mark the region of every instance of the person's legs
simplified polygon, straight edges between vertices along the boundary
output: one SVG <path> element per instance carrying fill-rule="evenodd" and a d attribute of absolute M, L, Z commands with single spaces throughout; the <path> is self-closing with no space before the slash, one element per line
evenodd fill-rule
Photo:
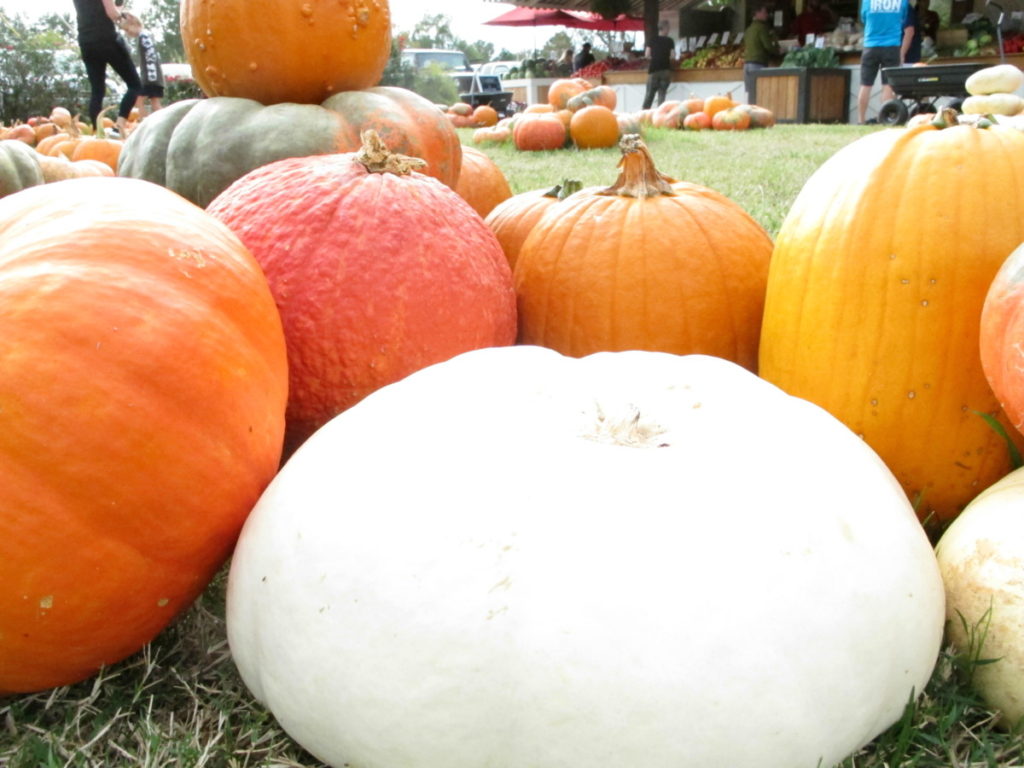
<path fill-rule="evenodd" d="M 662 71 L 657 73 L 655 86 L 657 95 L 657 102 L 659 105 L 665 102 L 669 85 L 671 80 L 671 75 L 669 71 Z"/>
<path fill-rule="evenodd" d="M 861 84 L 858 94 L 858 121 L 861 125 L 865 123 L 866 114 L 872 88 L 870 85 L 866 86 Z"/>
<path fill-rule="evenodd" d="M 90 86 L 90 98 L 88 108 L 88 114 L 90 122 L 95 129 L 98 117 L 101 110 L 106 91 L 105 82 L 106 58 L 102 51 L 93 46 L 79 48 Z"/>
<path fill-rule="evenodd" d="M 642 109 L 647 109 L 651 108 L 656 92 L 653 74 L 649 74 L 647 80 L 645 95 L 643 100 Z"/>
<path fill-rule="evenodd" d="M 142 89 L 141 79 L 135 66 L 127 46 L 121 38 L 117 38 L 116 43 L 110 47 L 109 64 L 125 83 L 126 90 L 119 104 L 118 121 L 119 128 L 123 127 Z"/>

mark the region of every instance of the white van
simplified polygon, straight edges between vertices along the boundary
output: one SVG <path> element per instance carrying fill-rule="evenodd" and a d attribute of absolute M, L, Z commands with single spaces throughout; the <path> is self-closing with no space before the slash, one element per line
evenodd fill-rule
<path fill-rule="evenodd" d="M 441 69 L 455 71 L 471 72 L 472 69 L 464 52 L 456 50 L 407 48 L 401 51 L 401 61 L 417 68 L 423 68 L 433 63 L 438 65 Z"/>

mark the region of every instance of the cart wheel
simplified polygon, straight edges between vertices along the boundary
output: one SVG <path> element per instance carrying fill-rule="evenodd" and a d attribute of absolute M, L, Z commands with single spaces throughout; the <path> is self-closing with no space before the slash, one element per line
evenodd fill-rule
<path fill-rule="evenodd" d="M 937 113 L 937 107 L 932 103 L 928 103 L 916 102 L 909 107 L 909 116 L 912 117 L 918 114 L 933 114 Z"/>
<path fill-rule="evenodd" d="M 909 116 L 909 111 L 907 106 L 900 99 L 894 99 L 884 103 L 879 110 L 878 119 L 878 124 L 889 125 L 901 125 L 905 123 Z"/>

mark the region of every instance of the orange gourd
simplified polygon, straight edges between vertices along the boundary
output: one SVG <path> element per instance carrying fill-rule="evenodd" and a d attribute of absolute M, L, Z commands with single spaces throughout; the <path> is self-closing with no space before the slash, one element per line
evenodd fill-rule
<path fill-rule="evenodd" d="M 235 235 L 201 209 L 157 185 L 124 178 L 85 178 L 38 186 L 0 200 L 0 368 L 0 405 L 5 423 L 0 438 L 0 694 L 40 690 L 79 681 L 141 649 L 203 590 L 230 552 L 244 520 L 279 466 L 287 391 L 287 366 L 281 321 L 261 269 Z"/>
<path fill-rule="evenodd" d="M 755 369 L 768 261 L 772 246 L 769 236 L 739 205 L 711 189 L 686 182 L 676 182 L 658 172 L 646 147 L 636 135 L 623 138 L 620 179 L 608 189 L 586 188 L 549 209 L 533 227 L 519 251 L 514 270 L 522 343 L 547 346 L 567 355 L 582 356 L 595 352 L 634 349 L 657 350 L 679 354 L 702 353 L 722 357 Z"/>
<path fill-rule="evenodd" d="M 990 386 L 1017 432 L 1024 434 L 1024 287 L 1021 282 L 1024 271 L 1024 246 L 1018 246 L 1001 266 L 988 289 L 983 306 L 979 338 L 982 367 Z"/>
<path fill-rule="evenodd" d="M 365 89 L 377 85 L 389 56 L 392 39 L 388 0 L 360 0 L 356 2 L 311 2 L 300 0 L 182 0 L 180 16 L 181 39 L 196 81 L 207 96 L 233 96 L 253 99 L 264 104 L 287 102 L 318 104 L 337 92 Z"/>
<path fill-rule="evenodd" d="M 465 146 L 462 149 L 462 163 L 460 175 L 455 190 L 462 198 L 466 200 L 481 217 L 485 217 L 495 206 L 513 195 L 508 180 L 498 165 L 485 153 L 473 147 Z"/>
<path fill-rule="evenodd" d="M 769 276 L 760 359 L 760 374 L 790 393 L 826 408 L 868 443 L 891 469 L 924 518 L 949 522 L 975 496 L 1011 468 L 1005 443 L 979 414 L 1002 417 L 999 404 L 984 376 L 979 349 L 979 326 L 985 297 L 1000 266 L 1024 239 L 1024 133 L 998 126 L 986 130 L 963 125 L 940 130 L 931 125 L 867 135 L 839 151 L 810 177 L 780 227 Z M 978 167 L 986 167 L 985 184 L 978 184 Z"/>
<path fill-rule="evenodd" d="M 721 94 L 705 98 L 703 106 L 703 110 L 713 119 L 716 113 L 730 108 L 737 105 L 728 95 L 719 95 Z"/>

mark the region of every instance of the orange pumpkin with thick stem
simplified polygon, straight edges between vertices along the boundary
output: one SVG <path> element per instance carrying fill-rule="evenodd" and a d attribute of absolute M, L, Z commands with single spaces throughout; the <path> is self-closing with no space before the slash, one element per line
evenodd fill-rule
<path fill-rule="evenodd" d="M 777 239 L 768 283 L 760 357 L 760 375 L 791 393 L 824 407 L 860 436 L 880 455 L 917 506 L 919 517 L 939 522 L 952 520 L 971 499 L 1011 469 L 1006 443 L 980 414 L 1005 419 L 984 374 L 978 340 L 985 297 L 1001 265 L 1024 238 L 1024 133 L 998 125 L 986 130 L 963 125 L 940 130 L 931 125 L 868 135 L 839 150 L 808 179 L 782 224 Z M 987 168 L 985 184 L 978 184 L 977 168 Z"/>
<path fill-rule="evenodd" d="M 182 0 L 180 18 L 181 39 L 196 81 L 207 96 L 230 96 L 254 99 L 264 104 L 287 102 L 318 104 L 334 93 L 368 88 L 377 85 L 389 57 L 391 42 L 391 24 L 388 0 L 361 0 L 357 2 L 311 2 L 296 0 Z"/>
<path fill-rule="evenodd" d="M 600 351 L 639 349 L 685 354 L 702 353 L 726 358 L 751 369 L 755 368 L 765 285 L 772 244 L 768 234 L 737 204 L 707 187 L 669 179 L 655 169 L 650 153 L 636 135 L 622 139 L 621 175 L 612 187 L 584 189 L 549 209 L 533 227 L 519 251 L 514 270 L 522 343 L 547 346 L 568 355 L 581 356 Z"/>
<path fill-rule="evenodd" d="M 0 400 L 4 423 L 0 438 L 0 693 L 33 691 L 73 683 L 140 650 L 204 589 L 230 552 L 244 520 L 280 464 L 287 392 L 287 365 L 281 321 L 261 269 L 235 235 L 201 209 L 157 185 L 124 178 L 88 178 L 35 187 L 0 200 L 0 359 L 3 371 Z"/>
<path fill-rule="evenodd" d="M 481 217 L 485 217 L 495 206 L 512 196 L 512 192 L 508 180 L 498 165 L 485 153 L 473 147 L 464 146 L 462 150 L 462 167 L 455 191 L 473 207 Z"/>
<path fill-rule="evenodd" d="M 206 210 L 236 231 L 263 267 L 280 310 L 288 346 L 290 382 L 286 450 L 289 454 L 319 427 L 372 392 L 419 369 L 474 348 L 512 344 L 516 330 L 515 301 L 508 264 L 492 232 L 466 201 L 445 185 L 412 169 L 423 162 L 391 153 L 376 134 L 368 130 L 360 153 L 292 158 L 271 163 L 241 177 L 210 203 Z"/>

